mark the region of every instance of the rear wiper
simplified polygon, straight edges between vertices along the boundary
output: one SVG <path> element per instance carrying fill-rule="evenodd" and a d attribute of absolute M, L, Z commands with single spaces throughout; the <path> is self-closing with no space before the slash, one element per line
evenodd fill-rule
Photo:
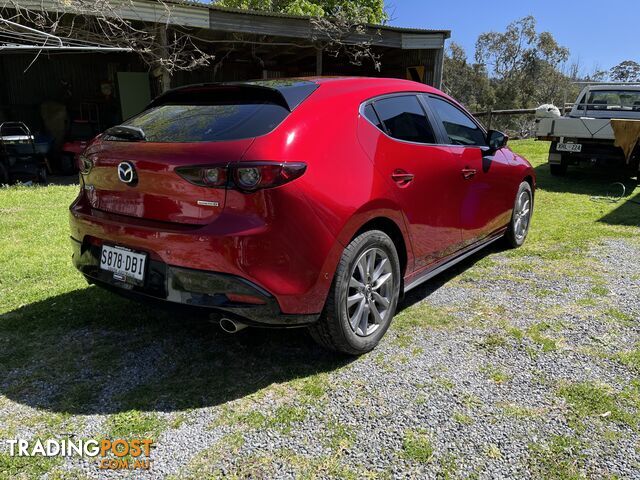
<path fill-rule="evenodd" d="M 143 141 L 147 139 L 144 132 L 141 128 L 130 126 L 124 125 L 120 125 L 109 128 L 105 132 L 105 134 L 111 137 L 121 138 L 126 140 Z"/>

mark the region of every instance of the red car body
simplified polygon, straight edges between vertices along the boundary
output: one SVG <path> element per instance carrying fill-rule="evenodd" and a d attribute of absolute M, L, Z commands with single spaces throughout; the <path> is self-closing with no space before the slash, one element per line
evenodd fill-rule
<path fill-rule="evenodd" d="M 463 110 L 452 98 L 426 85 L 398 79 L 319 78 L 303 80 L 190 86 L 178 89 L 152 102 L 151 108 L 227 91 L 234 97 L 249 90 L 275 96 L 291 85 L 302 89 L 291 102 L 286 117 L 267 134 L 233 140 L 184 142 L 117 141 L 105 134 L 98 136 L 84 152 L 80 194 L 69 209 L 74 263 L 88 280 L 123 294 L 204 308 L 256 325 L 289 326 L 312 324 L 322 311 L 342 253 L 356 234 L 373 225 L 392 237 L 399 254 L 405 291 L 504 234 L 510 220 L 518 187 L 523 180 L 535 187 L 535 176 L 530 163 L 507 148 L 451 145 L 422 95 L 437 97 Z M 439 142 L 428 144 L 397 140 L 377 127 L 364 113 L 368 102 L 399 95 L 417 95 Z M 271 188 L 246 191 L 227 185 L 219 189 L 192 184 L 180 174 L 181 168 L 195 166 L 220 166 L 231 177 L 241 166 L 266 163 L 302 166 L 295 179 Z M 148 255 L 144 283 L 130 283 L 100 268 L 100 249 L 103 244 L 120 246 Z M 134 185 L 119 181 L 118 166 L 128 161 L 138 175 Z"/>

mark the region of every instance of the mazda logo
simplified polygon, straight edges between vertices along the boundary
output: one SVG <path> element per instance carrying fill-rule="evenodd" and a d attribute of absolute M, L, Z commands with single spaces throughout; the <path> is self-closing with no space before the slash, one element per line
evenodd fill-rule
<path fill-rule="evenodd" d="M 137 176 L 136 174 L 135 167 L 129 162 L 124 161 L 120 163 L 117 168 L 118 174 L 119 179 L 124 183 L 131 185 L 135 184 L 137 180 Z"/>

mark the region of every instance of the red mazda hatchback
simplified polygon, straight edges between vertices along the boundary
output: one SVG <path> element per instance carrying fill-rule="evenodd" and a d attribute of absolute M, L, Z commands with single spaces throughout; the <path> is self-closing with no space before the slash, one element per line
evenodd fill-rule
<path fill-rule="evenodd" d="M 535 175 L 531 165 L 506 147 L 507 137 L 498 131 L 487 131 L 461 106 L 442 92 L 419 83 L 394 79 L 350 78 L 320 78 L 195 85 L 172 90 L 155 99 L 145 111 L 95 138 L 81 157 L 81 192 L 70 208 L 74 264 L 90 282 L 124 295 L 192 307 L 215 315 L 224 330 L 236 331 L 247 326 L 307 327 L 321 345 L 354 355 L 372 350 L 387 330 L 402 294 L 500 238 L 515 248 L 525 241 L 532 212 Z"/>

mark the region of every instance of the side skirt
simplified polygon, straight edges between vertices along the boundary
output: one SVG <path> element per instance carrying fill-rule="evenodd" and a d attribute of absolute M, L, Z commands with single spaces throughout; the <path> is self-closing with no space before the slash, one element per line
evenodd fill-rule
<path fill-rule="evenodd" d="M 499 232 L 501 233 L 495 235 L 457 256 L 431 269 L 427 270 L 406 284 L 404 288 L 405 293 L 425 282 L 444 271 L 474 254 L 503 237 L 504 231 Z"/>

